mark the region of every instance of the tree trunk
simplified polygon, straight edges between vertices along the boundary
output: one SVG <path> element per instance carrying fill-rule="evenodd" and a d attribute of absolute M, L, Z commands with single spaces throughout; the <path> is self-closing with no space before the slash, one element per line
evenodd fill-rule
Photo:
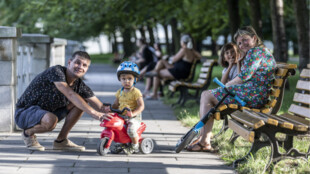
<path fill-rule="evenodd" d="M 166 54 L 171 55 L 171 52 L 169 40 L 168 30 L 168 26 L 165 24 L 164 26 L 163 24 L 165 35 L 166 49 Z"/>
<path fill-rule="evenodd" d="M 283 0 L 271 0 L 270 3 L 271 12 L 272 30 L 273 37 L 274 53 L 273 53 L 276 60 L 276 61 L 283 62 L 287 62 L 288 58 L 288 54 L 287 47 L 288 49 L 287 43 L 287 39 L 286 39 L 284 22 L 283 15 L 284 15 L 283 10 Z"/>
<path fill-rule="evenodd" d="M 138 29 L 140 32 L 142 38 L 146 39 L 144 28 L 143 26 L 141 27 L 138 28 Z"/>
<path fill-rule="evenodd" d="M 262 37 L 262 21 L 261 10 L 260 1 L 258 0 L 249 0 L 250 8 L 249 13 L 250 11 L 251 23 L 251 24 L 256 31 L 258 35 L 258 36 Z"/>
<path fill-rule="evenodd" d="M 216 56 L 218 56 L 217 53 L 217 46 L 216 42 L 212 37 L 211 42 L 211 46 L 212 56 L 218 57 Z"/>
<path fill-rule="evenodd" d="M 238 29 L 240 24 L 239 11 L 239 7 L 238 0 L 227 0 L 228 10 L 229 16 L 229 20 L 230 32 L 232 40 L 233 42 L 233 37 L 235 33 Z"/>
<path fill-rule="evenodd" d="M 174 46 L 172 51 L 174 55 L 180 48 L 180 32 L 177 27 L 177 23 L 178 23 L 176 18 L 172 18 L 171 22 L 172 34 L 173 46 Z"/>
<path fill-rule="evenodd" d="M 118 48 L 116 35 L 116 31 L 112 33 L 112 39 L 113 37 L 112 41 L 113 39 L 112 46 L 112 52 L 114 53 L 118 53 L 119 52 Z"/>
<path fill-rule="evenodd" d="M 299 65 L 298 69 L 301 71 L 303 69 L 307 67 L 308 66 L 306 65 L 310 63 L 310 54 L 309 49 L 310 45 L 309 26 L 309 11 L 307 7 L 307 0 L 293 0 L 294 10 L 295 11 L 296 25 L 297 30 L 298 42 L 299 50 L 298 48 L 299 56 Z"/>
<path fill-rule="evenodd" d="M 133 53 L 133 49 L 132 45 L 133 43 L 131 41 L 131 33 L 132 33 L 130 28 L 125 28 L 122 33 L 123 41 L 124 57 L 128 57 Z"/>
<path fill-rule="evenodd" d="M 152 46 L 153 46 L 154 42 L 154 34 L 153 29 L 148 23 L 147 27 L 150 39 L 149 45 Z"/>

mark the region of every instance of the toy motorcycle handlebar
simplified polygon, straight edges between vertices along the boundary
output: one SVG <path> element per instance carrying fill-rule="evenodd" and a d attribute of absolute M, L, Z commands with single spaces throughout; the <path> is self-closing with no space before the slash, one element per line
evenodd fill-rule
<path fill-rule="evenodd" d="M 130 117 L 126 116 L 120 115 L 125 111 L 132 111 L 130 109 L 126 107 L 121 110 L 117 109 L 113 109 L 111 104 L 109 103 L 103 103 L 103 105 L 108 106 L 109 106 L 111 111 L 117 113 L 122 117 L 125 119 L 128 119 Z"/>
<path fill-rule="evenodd" d="M 216 83 L 227 91 L 228 91 L 225 85 L 220 81 L 219 81 L 217 77 L 216 76 L 213 80 L 213 82 L 215 82 Z M 234 98 L 236 100 L 242 105 L 240 106 L 244 106 L 247 104 L 237 96 L 231 93 L 230 93 Z"/>

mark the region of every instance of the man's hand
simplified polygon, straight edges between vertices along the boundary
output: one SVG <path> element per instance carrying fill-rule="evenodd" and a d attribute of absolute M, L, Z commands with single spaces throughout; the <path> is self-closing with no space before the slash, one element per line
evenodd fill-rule
<path fill-rule="evenodd" d="M 99 118 L 99 119 L 101 122 L 105 120 L 109 121 L 113 118 L 112 113 L 106 113 Z"/>

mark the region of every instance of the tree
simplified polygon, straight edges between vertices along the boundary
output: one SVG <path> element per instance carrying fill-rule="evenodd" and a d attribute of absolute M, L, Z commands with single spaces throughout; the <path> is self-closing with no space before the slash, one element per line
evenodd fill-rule
<path fill-rule="evenodd" d="M 251 19 L 251 23 L 253 27 L 257 33 L 261 38 L 262 34 L 262 25 L 263 23 L 261 14 L 260 1 L 258 0 L 249 0 L 249 6 L 250 4 L 249 12 Z"/>
<path fill-rule="evenodd" d="M 310 45 L 309 26 L 309 9 L 307 8 L 307 4 L 306 0 L 293 0 L 295 14 L 296 22 L 297 33 L 298 37 L 299 53 L 299 67 L 298 67 L 300 71 L 305 68 L 306 68 L 308 63 L 310 63 L 310 48 L 309 50 Z"/>
<path fill-rule="evenodd" d="M 286 39 L 284 22 L 283 15 L 284 15 L 283 10 L 283 0 L 271 0 L 270 3 L 271 14 L 272 26 L 273 42 L 274 48 L 274 52 L 273 54 L 277 62 L 278 61 L 283 62 L 287 62 L 288 58 L 288 54 L 287 47 L 288 49 L 287 43 L 287 39 Z"/>
<path fill-rule="evenodd" d="M 229 17 L 230 33 L 233 41 L 233 37 L 235 33 L 238 29 L 240 24 L 239 11 L 239 5 L 238 0 L 227 0 L 227 4 L 228 8 Z"/>

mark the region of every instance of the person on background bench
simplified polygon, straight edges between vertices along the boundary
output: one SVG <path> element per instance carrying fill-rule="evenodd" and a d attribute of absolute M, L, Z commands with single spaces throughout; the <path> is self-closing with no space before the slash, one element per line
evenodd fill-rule
<path fill-rule="evenodd" d="M 190 36 L 188 35 L 183 35 L 181 38 L 180 45 L 181 43 L 181 48 L 178 53 L 174 56 L 173 57 L 172 62 L 169 63 L 168 61 L 163 59 L 159 61 L 156 65 L 155 70 L 150 72 L 146 73 L 145 77 L 153 77 L 153 95 L 148 98 L 145 99 L 150 100 L 151 99 L 157 100 L 158 98 L 158 94 L 157 92 L 160 84 L 160 80 L 162 79 L 173 80 L 185 79 L 186 78 L 190 75 L 190 71 L 193 63 L 195 59 L 200 59 L 201 57 L 200 53 L 199 53 L 193 49 L 193 42 Z"/>
<path fill-rule="evenodd" d="M 162 52 L 161 47 L 159 43 L 154 43 L 154 49 L 153 47 L 149 47 L 149 48 L 152 52 L 154 61 L 149 64 L 140 71 L 140 75 L 139 78 L 142 79 L 144 77 L 145 73 L 149 72 L 155 69 L 155 67 L 158 61 L 161 60 L 162 56 Z M 151 88 L 152 88 L 152 78 L 150 77 L 146 77 L 145 80 L 145 88 L 143 94 L 144 99 L 145 97 L 149 96 Z"/>
<path fill-rule="evenodd" d="M 58 122 L 65 118 L 65 121 L 62 128 L 53 144 L 53 149 L 56 150 L 83 151 L 86 147 L 77 145 L 68 139 L 68 135 L 73 126 L 75 125 L 82 115 L 85 112 L 97 120 L 101 120 L 105 119 L 109 120 L 113 116 L 102 112 L 106 109 L 100 100 L 95 96 L 93 92 L 81 79 L 87 71 L 91 62 L 90 56 L 85 51 L 77 51 L 72 56 L 68 62 L 67 68 L 59 65 L 51 67 L 36 76 L 19 99 L 16 105 L 15 117 L 15 121 L 18 126 L 23 129 L 22 136 L 25 144 L 29 150 L 34 150 L 43 151 L 46 149 L 37 141 L 35 133 L 51 132 L 55 128 Z"/>
<path fill-rule="evenodd" d="M 146 67 L 154 61 L 153 54 L 148 45 L 146 42 L 145 38 L 141 38 L 136 41 L 136 46 L 139 48 L 137 52 L 134 56 L 130 58 L 130 61 L 134 62 L 138 65 L 141 70 Z"/>
<path fill-rule="evenodd" d="M 222 72 L 222 76 L 221 81 L 224 85 L 225 84 L 236 77 L 240 72 L 241 64 L 241 60 L 242 62 L 243 58 L 239 58 L 240 55 L 237 47 L 236 44 L 232 43 L 226 43 L 221 49 L 219 58 L 218 63 L 224 68 Z"/>
<path fill-rule="evenodd" d="M 274 58 L 270 51 L 265 47 L 253 28 L 254 27 L 248 26 L 238 29 L 233 38 L 241 52 L 241 57 L 244 57 L 243 63 L 240 74 L 230 81 L 226 83 L 227 88 L 238 96 L 245 102 L 247 107 L 256 108 L 260 108 L 267 103 L 272 81 L 274 78 L 273 74 L 276 67 L 276 63 Z M 187 149 L 189 151 L 196 151 L 215 152 L 210 143 L 214 119 L 211 117 L 201 131 L 201 136 L 190 145 Z M 203 91 L 200 102 L 200 117 L 202 117 L 214 106 L 218 103 L 225 94 L 225 90 L 221 87 L 216 89 Z M 230 96 L 229 96 L 225 99 L 224 104 L 240 104 Z"/>

